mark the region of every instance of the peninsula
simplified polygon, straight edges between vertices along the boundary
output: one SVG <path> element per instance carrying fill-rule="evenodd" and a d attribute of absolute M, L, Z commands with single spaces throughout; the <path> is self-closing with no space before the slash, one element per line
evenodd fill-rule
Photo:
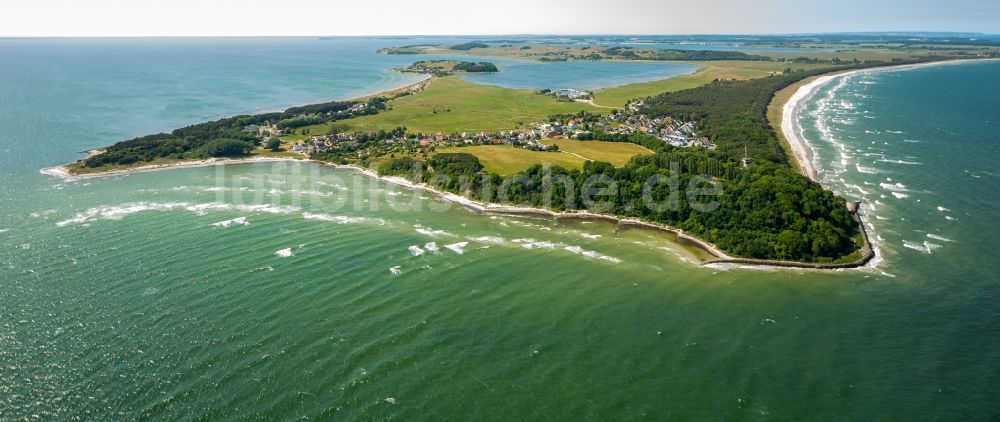
<path fill-rule="evenodd" d="M 793 66 L 771 58 L 691 52 L 683 54 L 709 58 L 697 73 L 679 82 L 672 80 L 599 90 L 587 102 L 542 91 L 483 86 L 464 81 L 455 72 L 496 71 L 496 67 L 488 62 L 420 61 L 402 70 L 432 75 L 425 81 L 374 96 L 296 107 L 281 112 L 231 117 L 120 142 L 62 169 L 66 175 L 99 175 L 135 169 L 161 168 L 181 163 L 209 164 L 250 159 L 304 159 L 376 170 L 378 174 L 430 189 L 449 199 L 464 197 L 488 209 L 608 219 L 627 225 L 668 230 L 691 239 L 723 261 L 768 265 L 834 268 L 863 265 L 873 255 L 856 208 L 795 169 L 804 168 L 801 155 L 778 132 L 769 107 L 778 92 L 828 73 L 966 57 L 927 55 L 907 59 L 873 60 L 831 58 Z M 692 204 L 708 199 L 705 189 L 715 189 L 718 206 L 707 212 Z M 600 106 L 600 100 L 630 95 L 621 108 Z M 470 51 L 487 47 L 470 42 L 453 51 Z M 440 47 L 421 46 L 405 54 L 421 54 Z M 595 201 L 593 179 L 603 183 Z M 666 207 L 649 207 L 650 198 Z M 734 77 L 707 79 L 727 72 Z M 653 179 L 674 182 L 647 185 Z"/>

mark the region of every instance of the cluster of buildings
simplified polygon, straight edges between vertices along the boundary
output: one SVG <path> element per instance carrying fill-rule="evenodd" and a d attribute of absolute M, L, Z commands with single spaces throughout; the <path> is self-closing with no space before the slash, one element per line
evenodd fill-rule
<path fill-rule="evenodd" d="M 568 98 L 574 100 L 586 100 L 590 99 L 593 95 L 589 92 L 573 89 L 557 89 L 550 92 L 557 97 L 563 97 Z"/>
<path fill-rule="evenodd" d="M 585 122 L 580 119 L 571 119 L 565 122 L 559 121 L 554 121 L 547 123 L 537 123 L 534 132 L 545 138 L 577 138 L 583 135 L 588 135 L 592 133 L 587 127 Z"/>
<path fill-rule="evenodd" d="M 285 131 L 272 124 L 267 124 L 263 125 L 248 125 L 243 127 L 241 131 L 255 134 L 257 139 L 265 141 L 271 137 L 278 137 L 287 135 Z"/>
<path fill-rule="evenodd" d="M 652 118 L 638 112 L 642 102 L 634 102 L 627 105 L 626 112 L 607 115 L 588 114 L 536 125 L 545 138 L 601 139 L 600 135 L 596 137 L 588 136 L 596 132 L 612 135 L 629 135 L 640 133 L 659 139 L 665 143 L 675 147 L 685 147 L 704 148 L 710 150 L 715 150 L 716 146 L 709 138 L 699 135 L 696 129 L 696 122 L 677 119 L 668 116 Z"/>
<path fill-rule="evenodd" d="M 437 146 L 443 147 L 465 145 L 494 145 L 505 144 L 538 151 L 545 151 L 553 148 L 539 142 L 543 135 L 542 131 L 537 130 L 525 130 L 465 132 L 450 135 L 440 132 L 430 135 L 423 134 L 415 135 L 395 133 L 382 138 L 368 133 L 341 133 L 313 136 L 309 140 L 296 142 L 290 151 L 307 154 L 326 152 L 350 152 L 357 151 L 361 148 L 374 148 L 389 152 L 396 150 L 417 150 Z"/>
<path fill-rule="evenodd" d="M 425 150 L 431 146 L 492 145 L 505 144 L 537 151 L 544 151 L 558 149 L 541 143 L 540 139 L 595 139 L 594 132 L 612 135 L 629 135 L 640 133 L 659 139 L 674 147 L 704 148 L 713 151 L 717 147 L 706 137 L 698 135 L 695 121 L 684 121 L 670 117 L 651 118 L 638 112 L 642 101 L 628 103 L 625 111 L 604 115 L 592 114 L 567 118 L 555 118 L 551 121 L 535 123 L 532 128 L 490 132 L 486 131 L 449 134 L 441 133 L 411 135 L 401 131 L 372 133 L 346 132 L 313 136 L 307 140 L 296 142 L 291 148 L 292 152 L 307 154 L 330 152 L 355 153 L 391 152 L 400 150 L 413 151 Z M 263 145 L 271 138 L 285 136 L 285 131 L 272 124 L 246 126 L 243 131 L 254 132 Z M 368 104 L 360 103 L 351 107 L 350 112 L 363 110 Z M 559 90 L 582 94 L 588 93 L 572 90 Z"/>
<path fill-rule="evenodd" d="M 624 134 L 641 133 L 657 138 L 674 147 L 688 147 L 703 148 L 714 151 L 716 146 L 708 137 L 700 136 L 696 131 L 696 121 L 684 121 L 667 116 L 654 118 L 650 118 L 641 114 L 627 114 L 619 113 L 608 116 L 606 120 L 618 124 L 614 126 L 605 125 L 605 133 L 620 133 Z"/>

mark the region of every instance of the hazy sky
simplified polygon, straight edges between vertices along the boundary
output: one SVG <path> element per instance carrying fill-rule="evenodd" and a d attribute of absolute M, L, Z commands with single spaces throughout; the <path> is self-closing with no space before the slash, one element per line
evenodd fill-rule
<path fill-rule="evenodd" d="M 543 34 L 730 34 L 862 31 L 958 31 L 1000 33 L 1000 0 L 760 0 L 425 0 L 421 1 L 375 0 L 332 1 L 290 0 L 0 0 L 0 36 L 187 36 L 276 35 Z"/>

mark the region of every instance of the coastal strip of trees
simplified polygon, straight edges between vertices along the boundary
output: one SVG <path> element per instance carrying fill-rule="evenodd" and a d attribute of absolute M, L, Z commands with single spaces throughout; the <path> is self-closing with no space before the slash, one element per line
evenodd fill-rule
<path fill-rule="evenodd" d="M 229 117 L 210 122 L 201 123 L 177 129 L 171 132 L 144 136 L 116 143 L 106 148 L 104 152 L 81 161 L 82 166 L 88 168 L 98 168 L 106 166 L 126 166 L 163 159 L 199 159 L 213 157 L 234 157 L 248 155 L 260 142 L 254 127 L 273 124 L 280 129 L 290 129 L 340 120 L 362 115 L 374 114 L 386 109 L 386 98 L 379 97 L 371 100 L 362 108 L 351 110 L 359 102 L 353 101 L 335 101 L 290 108 L 282 112 L 277 112 Z"/>
<path fill-rule="evenodd" d="M 424 163 L 405 157 L 385 161 L 377 168 L 380 174 L 401 176 L 480 201 L 563 211 L 580 210 L 641 219 L 676 227 L 711 243 L 733 255 L 750 258 L 790 260 L 809 262 L 830 262 L 852 254 L 858 248 L 853 239 L 858 231 L 843 200 L 785 165 L 765 163 L 745 169 L 720 160 L 705 150 L 664 148 L 653 155 L 637 156 L 620 169 L 606 162 L 587 161 L 580 170 L 536 165 L 521 173 L 504 177 L 486 172 L 475 156 L 467 153 L 444 153 L 433 156 Z"/>
<path fill-rule="evenodd" d="M 468 42 L 466 43 L 458 44 L 450 46 L 449 49 L 454 50 L 463 51 L 467 51 L 476 48 L 488 48 L 490 45 L 480 42 Z"/>

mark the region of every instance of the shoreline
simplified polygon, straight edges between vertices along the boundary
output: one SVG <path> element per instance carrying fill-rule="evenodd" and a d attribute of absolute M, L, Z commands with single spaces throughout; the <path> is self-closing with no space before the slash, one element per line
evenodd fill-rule
<path fill-rule="evenodd" d="M 795 92 L 781 107 L 781 125 L 780 130 L 790 145 L 798 168 L 807 177 L 820 184 L 820 168 L 815 148 L 802 134 L 803 130 L 797 122 L 798 115 L 806 100 L 812 97 L 816 90 L 838 78 L 847 77 L 862 73 L 906 70 L 934 66 L 951 65 L 1000 60 L 992 58 L 981 58 L 977 59 L 952 59 L 922 63 L 875 67 L 864 69 L 838 71 L 817 76 L 811 81 L 799 87 Z"/>
<path fill-rule="evenodd" d="M 207 167 L 221 165 L 244 164 L 290 161 L 315 161 L 308 158 L 274 157 L 259 156 L 257 157 L 231 158 L 212 158 L 197 160 L 190 160 L 159 164 L 153 164 L 129 168 L 125 168 L 91 173 L 77 174 L 70 173 L 67 168 L 68 164 L 40 169 L 39 173 L 71 181 L 76 180 L 121 176 L 136 173 L 143 173 L 174 169 Z"/>
<path fill-rule="evenodd" d="M 864 268 L 871 259 L 869 247 L 860 260 L 848 263 L 816 263 L 792 261 L 766 260 L 730 256 L 715 245 L 691 235 L 679 228 L 634 218 L 582 211 L 559 212 L 542 208 L 480 202 L 457 194 L 437 189 L 424 183 L 416 183 L 399 176 L 382 176 L 373 170 L 353 165 L 339 165 L 307 158 L 275 157 L 253 157 L 237 159 L 210 159 L 153 165 L 81 175 L 71 175 L 64 171 L 64 166 L 41 169 L 43 174 L 69 180 L 109 177 L 174 169 L 276 162 L 302 162 L 314 163 L 336 169 L 353 171 L 374 179 L 416 190 L 427 192 L 443 200 L 457 204 L 477 214 L 488 215 L 507 215 L 551 218 L 555 221 L 564 220 L 600 221 L 616 224 L 616 230 L 633 228 L 657 231 L 674 237 L 669 240 L 683 247 L 692 247 L 712 257 L 708 259 L 696 258 L 701 266 L 711 266 L 726 265 L 747 266 L 757 269 L 856 269 Z M 862 225 L 862 232 L 867 244 L 867 236 Z"/>
<path fill-rule="evenodd" d="M 416 183 L 399 176 L 385 176 L 379 175 L 374 171 L 353 165 L 338 165 L 323 163 L 334 168 L 352 170 L 375 179 L 405 187 L 414 190 L 420 190 L 434 195 L 442 199 L 459 205 L 477 214 L 490 215 L 510 215 L 532 217 L 548 217 L 556 221 L 561 220 L 603 221 L 616 225 L 616 231 L 627 228 L 639 228 L 669 233 L 676 236 L 675 241 L 683 246 L 693 246 L 715 258 L 703 261 L 701 265 L 739 259 L 731 256 L 722 251 L 712 244 L 687 234 L 683 230 L 661 224 L 649 222 L 634 218 L 623 217 L 586 211 L 573 211 L 559 212 L 544 208 L 511 205 L 481 202 L 450 192 L 440 190 L 424 183 Z"/>
<path fill-rule="evenodd" d="M 781 124 L 780 131 L 791 148 L 795 166 L 800 173 L 822 186 L 821 167 L 816 147 L 805 138 L 804 130 L 798 122 L 798 116 L 807 100 L 813 97 L 818 89 L 840 78 L 871 72 L 902 71 L 932 66 L 953 65 L 969 63 L 1000 60 L 991 58 L 981 58 L 977 59 L 954 59 L 922 63 L 839 71 L 817 76 L 797 89 L 781 106 Z M 867 232 L 867 227 L 873 227 L 859 208 L 855 219 L 864 240 L 862 261 L 865 267 L 876 268 L 884 262 L 879 246 Z"/>
<path fill-rule="evenodd" d="M 116 169 L 91 173 L 73 174 L 68 167 L 75 162 L 39 169 L 40 174 L 71 180 L 116 176 L 131 173 L 139 173 L 178 168 L 191 168 L 230 164 L 236 164 L 258 162 L 295 161 L 311 160 L 306 157 L 301 158 L 285 157 L 266 157 L 259 157 L 223 158 L 219 157 L 197 160 L 186 160 L 173 163 L 151 164 L 134 167 Z M 377 96 L 386 95 L 402 91 L 407 91 L 416 86 L 432 80 L 432 75 L 423 74 L 419 80 L 400 86 L 346 99 L 340 101 L 363 101 Z M 104 152 L 102 147 L 86 150 L 85 159 Z"/>
<path fill-rule="evenodd" d="M 437 189 L 424 183 L 416 183 L 399 176 L 382 176 L 371 170 L 352 165 L 338 165 L 323 163 L 334 168 L 352 170 L 375 179 L 402 186 L 411 189 L 427 192 L 447 201 L 458 204 L 477 214 L 484 215 L 509 215 L 529 217 L 547 217 L 555 221 L 564 220 L 599 221 L 616 224 L 616 231 L 632 228 L 662 232 L 674 237 L 669 240 L 683 247 L 692 247 L 713 257 L 708 259 L 696 258 L 703 267 L 733 266 L 757 269 L 778 269 L 835 270 L 853 269 L 862 270 L 877 256 L 871 243 L 860 215 L 855 216 L 855 221 L 859 224 L 863 240 L 861 256 L 855 261 L 839 263 L 833 262 L 825 263 L 774 260 L 734 257 L 729 255 L 713 244 L 688 234 L 684 230 L 663 224 L 645 221 L 640 219 L 585 211 L 570 211 L 560 212 L 542 208 L 480 202 L 457 194 Z"/>

